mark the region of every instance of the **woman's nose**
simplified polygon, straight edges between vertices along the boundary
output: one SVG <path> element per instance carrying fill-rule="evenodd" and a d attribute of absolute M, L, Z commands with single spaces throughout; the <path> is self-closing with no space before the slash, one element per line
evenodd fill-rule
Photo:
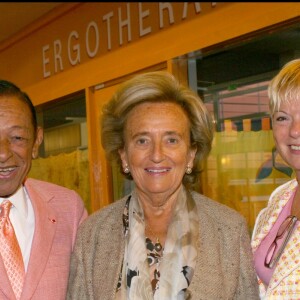
<path fill-rule="evenodd" d="M 4 162 L 8 160 L 7 159 L 11 157 L 12 155 L 11 145 L 7 139 L 0 139 L 0 162 Z"/>
<path fill-rule="evenodd" d="M 300 120 L 295 121 L 295 119 L 292 123 L 290 130 L 290 135 L 293 137 L 298 138 L 300 135 Z"/>
<path fill-rule="evenodd" d="M 161 143 L 154 143 L 152 149 L 152 151 L 151 156 L 153 161 L 155 162 L 159 162 L 163 160 L 164 158 L 164 152 L 163 147 Z"/>

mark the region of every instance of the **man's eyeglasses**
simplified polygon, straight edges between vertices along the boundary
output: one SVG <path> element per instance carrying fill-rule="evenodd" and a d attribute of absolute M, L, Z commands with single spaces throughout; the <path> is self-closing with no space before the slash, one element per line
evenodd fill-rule
<path fill-rule="evenodd" d="M 291 215 L 286 218 L 280 226 L 274 240 L 270 246 L 267 252 L 265 259 L 264 265 L 268 268 L 272 268 L 275 266 L 283 252 L 284 249 L 291 235 L 297 221 L 297 217 Z M 285 235 L 287 235 L 286 236 L 282 244 L 279 249 L 277 249 L 278 247 L 278 243 L 277 245 L 278 240 L 282 239 Z"/>

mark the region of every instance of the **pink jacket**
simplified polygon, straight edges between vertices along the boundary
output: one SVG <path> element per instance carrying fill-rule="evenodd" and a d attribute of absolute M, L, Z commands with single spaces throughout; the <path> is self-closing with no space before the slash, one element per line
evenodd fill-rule
<path fill-rule="evenodd" d="M 276 300 L 291 299 L 300 299 L 300 225 L 298 225 L 288 243 L 280 259 L 271 279 L 268 287 L 266 288 L 260 279 L 258 278 L 260 294 L 260 299 Z M 269 232 L 276 221 L 281 211 L 298 187 L 297 181 L 294 179 L 275 189 L 271 195 L 267 207 L 260 212 L 257 218 L 252 238 L 252 249 L 254 253 L 259 246 L 261 242 Z"/>
<path fill-rule="evenodd" d="M 25 186 L 32 203 L 35 215 L 35 229 L 30 258 L 22 294 L 20 300 L 45 300 L 50 299 L 61 300 L 65 299 L 68 279 L 70 258 L 79 224 L 87 217 L 87 212 L 84 207 L 83 201 L 77 193 L 66 188 L 49 183 L 32 179 L 26 179 Z M 0 300 L 16 300 L 5 270 L 1 256 L 0 257 Z"/>

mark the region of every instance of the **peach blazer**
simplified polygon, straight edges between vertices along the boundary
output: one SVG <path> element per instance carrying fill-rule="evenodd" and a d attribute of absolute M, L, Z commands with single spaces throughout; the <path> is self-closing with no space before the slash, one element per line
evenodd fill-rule
<path fill-rule="evenodd" d="M 68 279 L 70 258 L 79 224 L 87 217 L 87 212 L 84 207 L 83 201 L 77 193 L 66 188 L 33 179 L 27 179 L 25 183 L 25 187 L 31 200 L 35 215 L 35 229 L 30 257 L 23 290 L 21 300 L 29 299 L 34 300 L 61 300 L 65 299 Z M 16 299 L 7 276 L 1 256 L 0 257 L 0 300 L 14 300 Z"/>
<path fill-rule="evenodd" d="M 258 277 L 258 279 L 261 299 L 275 300 L 290 299 L 300 299 L 300 225 L 298 224 L 283 253 L 279 261 L 268 286 L 267 289 Z M 298 187 L 297 181 L 294 179 L 280 186 L 274 190 L 270 197 L 267 207 L 261 211 L 257 218 L 252 237 L 252 249 L 254 253 L 262 241 L 268 233 L 278 217 L 283 208 Z"/>

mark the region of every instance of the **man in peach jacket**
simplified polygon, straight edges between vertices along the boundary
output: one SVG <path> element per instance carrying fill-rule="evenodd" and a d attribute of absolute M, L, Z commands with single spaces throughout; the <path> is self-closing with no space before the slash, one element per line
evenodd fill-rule
<path fill-rule="evenodd" d="M 78 226 L 88 216 L 82 200 L 77 193 L 66 188 L 49 183 L 27 178 L 31 165 L 32 159 L 37 157 L 39 147 L 43 139 L 43 130 L 37 126 L 36 116 L 34 107 L 29 97 L 11 82 L 0 80 L 0 205 L 8 199 L 12 204 L 9 215 L 21 252 L 24 264 L 25 276 L 21 283 L 22 291 L 20 296 L 15 294 L 8 273 L 8 269 L 3 260 L 4 254 L 0 251 L 0 300 L 8 299 L 57 300 L 65 300 L 69 271 L 70 256 L 72 252 Z"/>

